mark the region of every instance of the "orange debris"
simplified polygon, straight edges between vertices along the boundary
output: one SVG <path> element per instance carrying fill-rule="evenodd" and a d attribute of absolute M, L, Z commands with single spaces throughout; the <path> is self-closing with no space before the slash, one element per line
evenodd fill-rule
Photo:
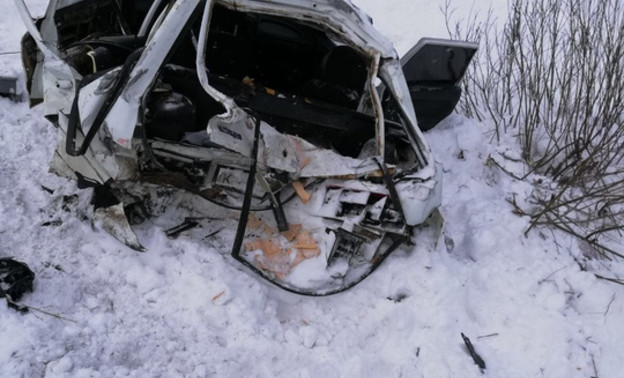
<path fill-rule="evenodd" d="M 259 229 L 264 223 L 263 221 L 255 217 L 254 214 L 250 214 L 248 217 L 248 221 L 247 226 L 250 228 L 255 229 Z"/>
<path fill-rule="evenodd" d="M 291 267 L 293 268 L 304 260 L 312 258 L 319 256 L 321 252 L 318 245 L 307 231 L 304 230 L 297 234 L 296 238 L 295 243 L 292 247 L 297 249 L 297 254 L 295 258 Z"/>
<path fill-rule="evenodd" d="M 220 298 L 225 292 L 226 291 L 223 291 L 215 295 L 212 299 L 213 302 Z"/>
<path fill-rule="evenodd" d="M 290 224 L 288 230 L 282 233 L 282 234 L 286 239 L 288 242 L 292 242 L 296 237 L 299 232 L 301 232 L 302 226 L 301 224 Z"/>
<path fill-rule="evenodd" d="M 254 264 L 260 269 L 275 274 L 278 278 L 282 279 L 289 274 L 292 269 L 305 260 L 319 256 L 321 252 L 319 246 L 307 230 L 303 230 L 301 224 L 294 224 L 289 226 L 289 230 L 278 235 L 271 234 L 266 238 L 260 238 L 249 241 L 245 243 L 246 252 L 259 251 L 262 253 L 254 256 Z M 257 226 L 260 227 L 264 224 L 262 221 L 252 218 L 257 222 Z M 253 221 L 250 216 L 250 223 Z"/>
<path fill-rule="evenodd" d="M 293 188 L 299 197 L 300 199 L 304 204 L 309 202 L 311 198 L 311 194 L 305 190 L 304 186 L 303 185 L 300 181 L 293 181 L 291 184 Z"/>
<path fill-rule="evenodd" d="M 247 251 L 261 250 L 265 256 L 271 257 L 276 256 L 282 253 L 282 249 L 278 243 L 272 240 L 268 239 L 254 239 L 256 240 L 250 241 L 245 244 Z"/>

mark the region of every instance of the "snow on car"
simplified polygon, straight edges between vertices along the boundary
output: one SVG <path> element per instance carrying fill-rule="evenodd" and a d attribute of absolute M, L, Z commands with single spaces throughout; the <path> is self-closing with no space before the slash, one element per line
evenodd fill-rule
<path fill-rule="evenodd" d="M 30 32 L 21 43 L 31 103 L 43 102 L 44 113 L 63 137 L 52 158 L 51 172 L 76 180 L 80 188 L 93 187 L 96 224 L 136 251 L 144 249 L 129 223 L 154 213 L 146 187 L 181 188 L 221 208 L 236 211 L 237 219 L 216 219 L 237 230 L 230 250 L 233 257 L 264 278 L 289 291 L 311 295 L 325 295 L 343 291 L 364 279 L 393 251 L 413 239 L 413 230 L 437 214 L 441 199 L 441 173 L 422 134 L 452 112 L 461 94 L 459 83 L 478 46 L 473 43 L 424 38 L 400 60 L 391 43 L 374 29 L 371 19 L 347 0 L 158 0 L 120 1 L 52 0 L 44 17 L 34 21 L 22 0 L 14 0 Z M 194 226 L 200 219 L 191 219 L 170 232 L 176 233 Z"/>

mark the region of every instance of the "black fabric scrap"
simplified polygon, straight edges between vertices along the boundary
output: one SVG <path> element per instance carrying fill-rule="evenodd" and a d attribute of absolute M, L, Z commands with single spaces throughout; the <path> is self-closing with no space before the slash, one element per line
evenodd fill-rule
<path fill-rule="evenodd" d="M 24 293 L 28 291 L 33 292 L 33 283 L 35 275 L 33 271 L 24 263 L 16 261 L 12 258 L 0 258 L 0 298 L 6 298 L 9 307 L 21 312 L 28 312 L 28 307 L 19 305 L 16 301 L 19 301 Z"/>

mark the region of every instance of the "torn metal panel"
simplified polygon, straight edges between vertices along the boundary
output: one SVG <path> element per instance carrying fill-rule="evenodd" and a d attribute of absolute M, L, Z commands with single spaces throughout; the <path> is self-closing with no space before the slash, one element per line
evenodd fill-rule
<path fill-rule="evenodd" d="M 318 177 L 343 177 L 347 176 L 362 177 L 374 174 L 379 169 L 372 159 L 361 160 L 343 156 L 331 150 L 320 148 L 296 136 L 282 134 L 265 122 L 261 122 L 261 141 L 259 162 L 268 167 L 293 174 L 297 177 L 305 178 Z M 225 122 L 221 117 L 214 117 L 208 125 L 208 140 L 214 144 L 250 157 L 252 142 L 252 130 L 248 127 L 252 121 L 249 117 L 236 112 L 242 116 L 233 116 L 231 122 Z"/>
<path fill-rule="evenodd" d="M 406 223 L 410 225 L 417 225 L 422 224 L 433 211 L 441 204 L 442 194 L 442 167 L 439 165 L 435 171 L 435 177 L 424 180 L 416 178 L 407 178 L 401 181 L 396 184 L 397 192 L 403 208 Z"/>
<path fill-rule="evenodd" d="M 123 204 L 120 203 L 112 206 L 99 208 L 94 211 L 93 222 L 96 227 L 100 228 L 124 244 L 135 250 L 143 252 L 145 249 L 142 245 L 128 222 L 124 209 Z"/>
<path fill-rule="evenodd" d="M 167 14 L 166 18 L 146 45 L 143 53 L 134 67 L 126 86 L 108 114 L 106 121 L 113 140 L 120 145 L 128 149 L 132 147 L 132 141 L 134 130 L 139 119 L 139 109 L 143 98 L 148 88 L 154 81 L 165 59 L 181 32 L 186 26 L 191 16 L 200 3 L 200 0 L 178 0 Z"/>
<path fill-rule="evenodd" d="M 49 41 L 43 39 L 39 30 L 36 26 L 23 0 L 14 0 L 14 3 L 29 33 L 36 43 L 39 50 L 44 57 L 43 62 L 38 64 L 36 69 L 38 74 L 32 78 L 38 82 L 33 84 L 33 86 L 42 88 L 44 104 L 44 115 L 55 115 L 60 111 L 69 112 L 76 88 L 76 82 L 81 79 L 81 75 L 67 63 L 59 57 L 53 44 Z"/>
<path fill-rule="evenodd" d="M 70 156 L 66 150 L 66 144 L 63 140 L 57 147 L 55 154 L 58 158 L 62 159 L 70 169 L 93 181 L 103 184 L 111 180 L 125 180 L 136 178 L 138 165 L 137 156 L 135 151 L 124 151 L 114 145 L 111 140 L 101 133 L 99 137 L 94 139 L 89 147 L 83 155 L 79 156 Z M 68 118 L 60 112 L 57 124 L 59 131 L 65 140 L 67 134 Z M 84 138 L 82 131 L 78 131 L 77 138 L 80 143 Z"/>

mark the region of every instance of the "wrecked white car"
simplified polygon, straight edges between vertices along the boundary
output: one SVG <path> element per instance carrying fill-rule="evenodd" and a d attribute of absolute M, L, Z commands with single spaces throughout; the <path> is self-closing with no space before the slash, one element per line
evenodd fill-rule
<path fill-rule="evenodd" d="M 411 240 L 413 229 L 425 222 L 441 203 L 440 172 L 420 131 L 432 128 L 453 110 L 461 91 L 458 84 L 477 48 L 473 43 L 424 39 L 400 60 L 391 43 L 374 30 L 371 19 L 346 0 L 51 0 L 44 18 L 33 20 L 22 0 L 14 0 L 29 28 L 21 44 L 31 103 L 43 102 L 45 115 L 60 131 L 63 138 L 52 159 L 51 171 L 78 181 L 79 187 L 94 187 L 96 215 L 105 230 L 135 250 L 144 249 L 127 219 L 128 205 L 141 197 L 133 189 L 139 184 L 177 187 L 201 197 L 218 206 L 235 210 L 238 218 L 231 256 L 264 278 L 289 291 L 311 295 L 328 295 L 354 286 L 374 270 L 394 249 Z"/>

